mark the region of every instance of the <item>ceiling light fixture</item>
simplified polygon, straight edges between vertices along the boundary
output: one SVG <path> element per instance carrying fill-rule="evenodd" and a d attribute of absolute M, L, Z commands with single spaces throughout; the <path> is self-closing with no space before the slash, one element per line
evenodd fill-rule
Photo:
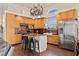
<path fill-rule="evenodd" d="M 43 13 L 43 7 L 39 4 L 35 6 L 33 6 L 30 10 L 30 15 L 34 17 L 37 17 L 42 15 Z"/>

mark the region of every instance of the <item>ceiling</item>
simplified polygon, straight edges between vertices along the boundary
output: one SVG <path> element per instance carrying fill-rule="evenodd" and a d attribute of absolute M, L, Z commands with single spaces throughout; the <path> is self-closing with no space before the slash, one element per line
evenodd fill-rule
<path fill-rule="evenodd" d="M 39 4 L 43 6 L 45 12 L 46 9 L 47 10 L 51 9 L 56 8 L 60 11 L 61 10 L 65 10 L 66 9 L 79 7 L 79 3 L 10 3 L 13 4 L 25 7 L 26 8 L 30 8 L 34 6 L 35 5 Z M 0 7 L 5 7 L 7 6 L 5 5 L 9 3 L 4 4 L 6 3 L 0 3 Z"/>
<path fill-rule="evenodd" d="M 15 4 L 28 8 L 34 7 L 32 6 L 39 4 L 43 6 L 44 11 L 48 11 L 50 9 L 54 9 L 54 8 L 58 9 L 58 12 L 64 10 L 72 8 L 78 8 L 79 7 L 79 3 L 15 3 Z"/>
<path fill-rule="evenodd" d="M 72 8 L 77 7 L 79 6 L 79 3 L 15 3 L 15 4 L 29 8 L 33 7 L 35 5 L 40 4 L 41 5 L 45 8 L 51 8 L 49 7 L 56 8 L 63 9 L 63 8 L 74 7 Z"/>
<path fill-rule="evenodd" d="M 79 3 L 14 3 L 14 4 L 28 8 L 28 9 L 34 6 L 35 5 L 39 4 L 42 5 L 44 11 L 44 15 L 46 15 L 48 11 L 48 10 L 53 9 L 57 9 L 56 13 L 54 14 L 52 13 L 53 16 L 60 12 L 71 9 L 78 8 L 79 10 L 78 6 L 79 8 Z M 50 16 L 49 14 L 48 16 Z"/>
<path fill-rule="evenodd" d="M 29 10 L 29 8 L 31 8 L 35 5 L 39 4 L 42 5 L 44 12 L 43 16 L 51 16 L 47 14 L 48 10 L 53 9 L 57 9 L 56 14 L 63 11 L 74 8 L 78 8 L 79 11 L 79 3 L 11 3 L 9 4 L 18 5 L 20 6 L 28 9 Z M 0 7 L 8 8 L 6 7 L 7 5 L 8 4 L 10 3 L 3 4 L 4 3 L 1 4 L 0 2 Z M 17 9 L 19 8 L 15 8 L 13 9 Z M 53 15 L 55 15 L 54 13 Z M 13 8 L 13 7 L 12 6 L 12 8 Z M 27 12 L 27 14 L 28 14 L 28 13 Z M 28 11 L 28 12 L 29 12 L 29 11 Z"/>

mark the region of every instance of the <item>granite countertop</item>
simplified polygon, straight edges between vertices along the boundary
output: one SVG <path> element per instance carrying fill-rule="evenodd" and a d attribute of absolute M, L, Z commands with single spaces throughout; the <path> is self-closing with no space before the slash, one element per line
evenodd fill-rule
<path fill-rule="evenodd" d="M 32 33 L 30 34 L 25 34 L 21 36 L 42 36 L 47 34 L 40 34 Z"/>

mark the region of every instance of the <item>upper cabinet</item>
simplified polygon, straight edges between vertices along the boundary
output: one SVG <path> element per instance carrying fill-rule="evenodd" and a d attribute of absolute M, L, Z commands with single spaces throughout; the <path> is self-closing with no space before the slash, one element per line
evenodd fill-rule
<path fill-rule="evenodd" d="M 67 12 L 67 18 L 69 19 L 73 19 L 77 18 L 77 11 L 78 10 L 74 9 Z"/>
<path fill-rule="evenodd" d="M 60 15 L 61 19 L 62 20 L 67 19 L 67 12 L 60 13 L 61 17 Z"/>
<path fill-rule="evenodd" d="M 72 20 L 76 18 L 77 18 L 77 10 L 76 9 L 72 9 L 72 10 L 65 11 L 58 14 L 56 17 L 58 21 L 61 20 Z"/>
<path fill-rule="evenodd" d="M 34 22 L 34 28 L 37 29 L 41 29 L 45 28 L 45 19 L 35 19 Z"/>
<path fill-rule="evenodd" d="M 20 27 L 20 23 L 24 23 L 24 19 L 22 17 L 18 16 L 16 16 L 15 21 L 15 25 L 16 23 L 15 27 L 18 28 Z"/>
<path fill-rule="evenodd" d="M 30 18 L 24 18 L 24 23 L 30 24 L 34 24 L 34 20 Z"/>
<path fill-rule="evenodd" d="M 15 20 L 16 26 L 14 27 L 19 28 L 20 27 L 20 23 L 32 24 L 34 24 L 34 20 L 33 19 L 24 17 L 16 16 L 16 19 Z"/>

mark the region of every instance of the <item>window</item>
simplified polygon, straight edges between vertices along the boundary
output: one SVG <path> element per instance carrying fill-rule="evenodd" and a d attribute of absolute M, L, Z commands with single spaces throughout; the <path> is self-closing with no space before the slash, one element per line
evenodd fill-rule
<path fill-rule="evenodd" d="M 57 29 L 56 26 L 56 17 L 51 17 L 53 18 L 49 18 L 47 22 L 48 31 L 49 30 L 56 30 Z"/>
<path fill-rule="evenodd" d="M 53 18 L 49 18 L 47 22 L 47 26 L 48 30 L 56 30 L 57 29 L 56 26 L 56 17 L 51 17 Z M 55 16 L 57 12 L 57 9 L 55 8 L 51 9 L 48 10 L 48 15 L 54 15 Z"/>

